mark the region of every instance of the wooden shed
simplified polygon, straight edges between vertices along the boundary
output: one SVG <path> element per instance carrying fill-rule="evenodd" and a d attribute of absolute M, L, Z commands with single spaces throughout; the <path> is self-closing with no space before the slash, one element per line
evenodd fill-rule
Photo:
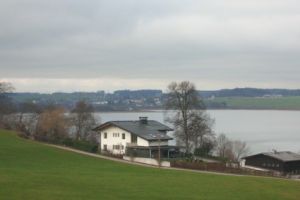
<path fill-rule="evenodd" d="M 246 157 L 244 157 L 246 166 L 251 166 L 280 172 L 283 174 L 285 174 L 300 175 L 300 155 L 292 152 L 286 151 L 279 152 L 275 151 L 273 152 L 261 153 L 253 155 Z"/>

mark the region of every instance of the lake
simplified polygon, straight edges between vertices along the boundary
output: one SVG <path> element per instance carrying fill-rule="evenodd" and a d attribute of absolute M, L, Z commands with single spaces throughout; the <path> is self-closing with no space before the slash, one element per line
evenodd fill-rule
<path fill-rule="evenodd" d="M 264 110 L 209 110 L 207 111 L 215 121 L 214 130 L 216 134 L 225 133 L 230 139 L 246 141 L 252 153 L 255 153 L 275 150 L 280 151 L 289 151 L 300 152 L 300 111 L 286 111 Z M 164 120 L 165 116 L 164 111 L 154 111 L 150 112 L 121 112 L 95 113 L 98 120 L 101 118 L 101 123 L 112 120 L 137 120 L 139 116 L 146 116 L 150 119 L 158 121 L 167 124 Z M 175 140 L 170 143 L 174 144 Z"/>

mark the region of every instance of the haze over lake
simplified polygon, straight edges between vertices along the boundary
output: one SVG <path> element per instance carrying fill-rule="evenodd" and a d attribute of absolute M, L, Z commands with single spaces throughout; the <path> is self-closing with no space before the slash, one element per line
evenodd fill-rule
<path fill-rule="evenodd" d="M 300 152 L 300 111 L 296 111 L 252 110 L 209 110 L 207 111 L 215 121 L 214 131 L 218 134 L 225 133 L 229 138 L 246 141 L 251 149 L 251 153 L 255 153 L 269 151 L 275 149 L 279 151 L 289 151 Z M 137 120 L 139 116 L 146 116 L 150 119 L 165 123 L 165 115 L 164 111 L 154 111 L 152 112 L 120 112 L 96 113 L 97 119 L 101 118 L 102 123 L 107 121 L 116 120 Z M 175 143 L 175 140 L 170 143 Z"/>

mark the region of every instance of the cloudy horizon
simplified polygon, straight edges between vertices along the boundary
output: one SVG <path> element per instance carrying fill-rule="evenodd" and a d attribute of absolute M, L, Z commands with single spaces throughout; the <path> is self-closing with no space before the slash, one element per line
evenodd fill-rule
<path fill-rule="evenodd" d="M 7 81 L 12 83 L 18 92 L 95 91 L 100 90 L 111 91 L 121 89 L 165 89 L 171 81 L 188 80 L 195 83 L 199 90 L 206 90 L 241 87 L 276 88 L 298 89 L 300 84 L 299 76 L 300 72 L 300 2 L 295 0 L 201 0 L 188 0 L 184 2 L 177 0 L 152 1 L 136 0 L 111 1 L 105 0 L 92 0 L 88 1 L 70 0 L 28 0 L 24 1 L 12 0 L 1 0 L 0 5 L 0 81 Z"/>

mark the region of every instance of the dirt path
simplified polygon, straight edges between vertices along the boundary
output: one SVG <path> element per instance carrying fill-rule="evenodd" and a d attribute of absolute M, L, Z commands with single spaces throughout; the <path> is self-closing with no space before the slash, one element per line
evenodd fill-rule
<path fill-rule="evenodd" d="M 75 149 L 63 146 L 56 145 L 50 144 L 45 144 L 44 142 L 45 145 L 60 149 L 76 153 L 83 155 L 99 158 L 113 161 L 121 163 L 123 163 L 140 166 L 152 168 L 162 169 L 167 170 L 171 170 L 182 171 L 200 173 L 207 174 L 222 175 L 227 176 L 250 177 L 257 177 L 266 178 L 277 179 L 281 179 L 283 178 L 275 177 L 264 177 L 260 176 L 246 175 L 234 174 L 217 172 L 205 171 L 188 169 L 169 167 L 159 167 L 157 166 L 140 163 L 128 161 L 121 159 L 114 158 L 97 154 L 93 153 L 91 153 Z M 293 180 L 300 181 L 300 179 L 290 179 L 288 180 Z"/>
<path fill-rule="evenodd" d="M 158 168 L 157 166 L 154 166 L 140 163 L 132 162 L 121 159 L 111 157 L 97 154 L 93 153 L 91 153 L 79 150 L 64 146 L 55 145 L 51 144 L 45 144 L 48 146 L 54 147 L 60 149 L 69 151 L 84 155 L 99 158 L 114 161 L 124 163 L 135 165 L 143 166 L 147 167 Z"/>
<path fill-rule="evenodd" d="M 72 152 L 84 155 L 99 158 L 109 160 L 121 163 L 132 164 L 130 165 L 135 165 L 152 168 L 158 168 L 167 170 L 186 171 L 199 173 L 214 174 L 218 175 L 235 176 L 244 176 L 246 175 L 242 175 L 225 173 L 214 172 L 197 170 L 187 169 L 178 168 L 170 167 L 159 167 L 157 166 L 140 163 L 128 161 L 121 159 L 114 158 L 97 154 L 93 153 L 86 152 L 79 150 L 63 146 L 56 145 L 50 144 L 45 144 L 48 146 Z"/>

